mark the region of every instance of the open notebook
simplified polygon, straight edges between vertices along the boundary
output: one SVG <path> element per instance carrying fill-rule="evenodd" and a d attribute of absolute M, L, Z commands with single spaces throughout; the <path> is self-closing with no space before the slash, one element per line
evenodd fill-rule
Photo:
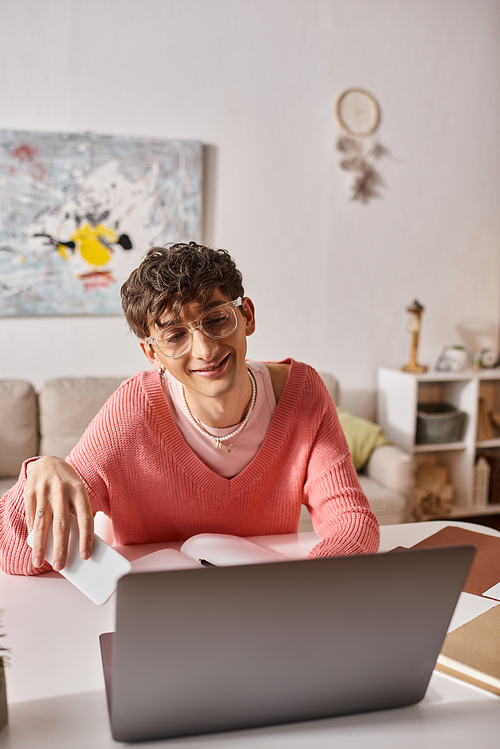
<path fill-rule="evenodd" d="M 116 632 L 101 635 L 101 647 L 113 739 L 120 741 L 136 741 L 251 727 L 409 705 L 423 697 L 474 554 L 472 547 L 401 551 L 388 554 L 204 568 L 195 560 L 197 568 L 129 574 L 119 579 L 116 603 Z"/>
<path fill-rule="evenodd" d="M 285 557 L 275 551 L 261 547 L 249 539 L 228 534 L 202 533 L 191 537 L 185 541 L 179 550 L 169 548 L 156 551 L 132 561 L 132 572 L 160 571 L 164 570 L 198 568 L 202 566 L 230 566 L 285 561 Z"/>

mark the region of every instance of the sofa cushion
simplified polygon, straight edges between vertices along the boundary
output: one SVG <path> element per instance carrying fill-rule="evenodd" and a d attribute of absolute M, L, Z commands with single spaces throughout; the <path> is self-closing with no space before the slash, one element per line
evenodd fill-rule
<path fill-rule="evenodd" d="M 390 444 L 381 427 L 377 424 L 360 417 L 355 416 L 337 407 L 338 416 L 348 444 L 356 471 L 360 471 L 367 462 L 373 452 L 377 447 Z"/>
<path fill-rule="evenodd" d="M 49 380 L 43 386 L 39 396 L 41 441 L 40 454 L 45 455 L 55 455 L 62 458 L 66 458 L 83 434 L 87 426 L 112 394 L 126 378 L 122 377 L 110 377 L 106 378 L 92 377 L 68 377 Z"/>
<path fill-rule="evenodd" d="M 0 498 L 9 490 L 13 487 L 18 480 L 19 476 L 12 476 L 10 477 L 4 477 L 0 478 Z"/>
<path fill-rule="evenodd" d="M 385 525 L 401 523 L 407 522 L 407 503 L 405 497 L 396 493 L 385 487 L 368 477 L 361 474 L 358 477 L 363 491 L 368 498 L 372 512 L 375 514 L 380 524 Z"/>
<path fill-rule="evenodd" d="M 340 402 L 340 391 L 338 382 L 332 374 L 323 372 L 318 372 L 323 381 L 336 405 Z"/>
<path fill-rule="evenodd" d="M 375 515 L 380 525 L 387 525 L 407 522 L 407 504 L 404 497 L 386 488 L 362 474 L 358 476 L 361 487 L 368 499 L 372 511 Z M 309 531 L 313 530 L 312 523 L 309 512 L 306 506 L 302 504 L 298 530 L 300 532 Z"/>
<path fill-rule="evenodd" d="M 408 522 L 410 518 L 411 503 L 415 482 L 415 472 L 416 466 L 414 458 L 395 445 L 383 445 L 372 453 L 368 462 L 365 467 L 364 472 L 368 477 L 377 483 L 383 485 L 392 491 L 405 497 L 408 505 L 408 514 L 403 522 Z"/>
<path fill-rule="evenodd" d="M 37 395 L 32 385 L 24 381 L 6 380 L 0 380 L 0 477 L 10 477 L 18 475 L 23 461 L 37 454 L 38 446 L 38 426 Z"/>

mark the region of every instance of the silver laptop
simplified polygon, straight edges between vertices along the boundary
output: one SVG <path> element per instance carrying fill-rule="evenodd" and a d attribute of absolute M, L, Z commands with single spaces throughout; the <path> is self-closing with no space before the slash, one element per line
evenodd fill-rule
<path fill-rule="evenodd" d="M 134 741 L 165 738 L 321 718 L 408 705 L 422 700 L 474 555 L 473 547 L 397 551 L 385 554 L 238 566 L 138 573 L 125 576 L 118 582 L 116 632 L 100 635 L 112 735 L 116 741 Z"/>

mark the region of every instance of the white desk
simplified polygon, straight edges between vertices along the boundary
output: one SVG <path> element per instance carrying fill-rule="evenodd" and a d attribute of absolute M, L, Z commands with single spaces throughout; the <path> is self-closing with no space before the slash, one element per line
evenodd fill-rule
<path fill-rule="evenodd" d="M 56 572 L 30 578 L 8 576 L 0 573 L 0 615 L 12 652 L 12 665 L 7 672 L 9 724 L 0 734 L 0 749 L 97 749 L 117 746 L 110 735 L 98 642 L 99 633 L 114 630 L 114 597 L 104 606 L 98 608 Z M 500 735 L 500 698 L 435 671 L 423 702 L 413 707 L 288 725 L 142 744 L 136 746 L 249 748 L 340 747 L 399 748 L 452 746 L 456 749 L 463 747 L 497 745 Z M 400 545 L 411 546 L 450 523 L 446 521 L 381 527 L 381 552 Z M 291 535 L 254 538 L 259 545 L 277 550 L 289 558 L 304 558 L 318 539 L 312 532 Z M 473 618 L 492 603 L 462 594 L 457 613 L 461 621 Z M 156 545 L 122 549 L 131 560 L 162 547 Z M 498 536 L 495 530 L 457 522 L 459 526 Z"/>

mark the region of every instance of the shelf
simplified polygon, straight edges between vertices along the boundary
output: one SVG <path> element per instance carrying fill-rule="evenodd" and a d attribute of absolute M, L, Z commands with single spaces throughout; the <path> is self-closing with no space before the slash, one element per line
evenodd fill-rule
<path fill-rule="evenodd" d="M 454 442 L 452 443 L 443 443 L 425 444 L 421 444 L 415 445 L 414 452 L 417 453 L 422 453 L 452 451 L 458 451 L 466 449 L 466 442 Z M 500 440 L 499 445 L 500 447 Z"/>
<path fill-rule="evenodd" d="M 438 382 L 469 381 L 473 379 L 480 380 L 500 380 L 500 367 L 489 369 L 476 370 L 468 369 L 459 373 L 444 372 L 433 370 L 428 370 L 423 373 L 410 373 L 383 367 L 381 370 L 389 372 L 396 372 L 404 377 L 411 378 L 418 382 Z"/>
<path fill-rule="evenodd" d="M 477 507 L 473 506 L 469 507 L 453 507 L 448 515 L 443 517 L 453 518 L 460 517 L 484 516 L 500 514 L 500 504 L 489 504 L 483 507 Z"/>
<path fill-rule="evenodd" d="M 493 439 L 477 441 L 476 446 L 477 449 L 482 448 L 482 449 L 487 448 L 495 448 L 500 447 L 500 438 L 495 438 Z"/>
<path fill-rule="evenodd" d="M 473 377 L 473 373 L 469 370 L 461 373 L 449 373 L 445 372 L 429 371 L 425 373 L 413 375 L 418 382 L 429 383 L 435 382 L 439 383 L 446 382 L 464 382 L 468 381 Z"/>
<path fill-rule="evenodd" d="M 477 372 L 473 372 L 473 376 L 476 376 L 478 379 L 483 381 L 488 380 L 500 380 L 500 366 L 492 369 L 484 369 Z"/>
<path fill-rule="evenodd" d="M 385 368 L 379 368 L 377 386 L 377 421 L 389 439 L 419 462 L 426 463 L 431 459 L 448 472 L 449 481 L 454 487 L 454 500 L 452 512 L 447 517 L 454 518 L 500 514 L 500 503 L 479 507 L 472 505 L 476 459 L 482 450 L 497 451 L 500 459 L 500 433 L 493 425 L 490 433 L 479 428 L 480 422 L 489 411 L 500 413 L 500 368 L 475 372 L 471 370 L 457 374 L 429 371 L 418 375 Z M 462 440 L 453 442 L 432 444 L 416 444 L 416 432 L 418 404 L 423 403 L 449 403 L 467 415 Z M 478 431 L 481 436 L 491 436 L 493 439 L 477 439 Z"/>
<path fill-rule="evenodd" d="M 396 371 L 403 376 L 408 378 L 412 378 L 417 382 L 430 383 L 435 382 L 439 383 L 453 381 L 461 381 L 465 382 L 472 379 L 476 373 L 471 370 L 467 370 L 460 373 L 456 373 L 442 372 L 433 370 L 429 370 L 423 373 L 410 373 L 382 368 L 386 371 L 392 372 Z M 500 372 L 498 377 L 500 380 Z"/>

